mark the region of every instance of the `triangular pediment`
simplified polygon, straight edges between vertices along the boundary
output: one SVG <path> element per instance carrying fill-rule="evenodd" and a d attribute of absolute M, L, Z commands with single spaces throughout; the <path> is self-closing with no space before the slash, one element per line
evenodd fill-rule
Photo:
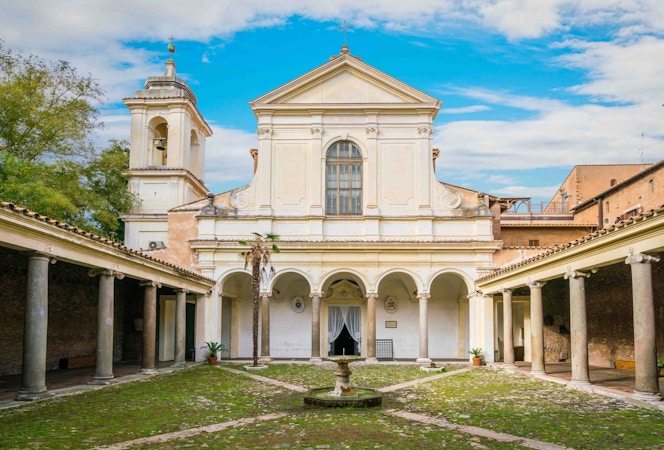
<path fill-rule="evenodd" d="M 333 59 L 327 63 L 276 89 L 251 102 L 252 108 L 257 109 L 268 108 L 280 105 L 294 107 L 298 105 L 306 106 L 315 105 L 356 105 L 360 104 L 383 105 L 404 105 L 413 106 L 420 105 L 437 108 L 441 104 L 438 100 L 364 63 L 359 59 L 349 55 L 342 55 Z"/>

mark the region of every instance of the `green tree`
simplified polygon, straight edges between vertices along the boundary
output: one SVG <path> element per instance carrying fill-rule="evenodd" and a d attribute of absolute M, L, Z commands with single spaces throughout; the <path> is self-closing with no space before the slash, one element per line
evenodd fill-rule
<path fill-rule="evenodd" d="M 0 41 L 0 199 L 18 204 L 47 216 L 120 241 L 124 235 L 124 224 L 119 220 L 120 215 L 130 210 L 134 198 L 127 188 L 128 179 L 125 174 L 129 164 L 129 145 L 123 141 L 111 141 L 107 148 L 100 151 L 95 149 L 91 142 L 92 133 L 100 124 L 97 120 L 98 112 L 95 105 L 104 95 L 97 81 L 90 77 L 80 77 L 68 62 L 51 63 L 33 55 L 25 57 L 4 48 Z"/>
<path fill-rule="evenodd" d="M 3 47 L 0 41 L 0 149 L 23 159 L 88 156 L 94 152 L 90 137 L 93 131 L 102 124 L 97 121 L 98 112 L 95 105 L 101 101 L 104 95 L 98 81 L 90 76 L 80 76 L 68 61 L 49 62 L 33 55 L 25 57 Z"/>
<path fill-rule="evenodd" d="M 271 263 L 271 253 L 280 253 L 280 250 L 274 242 L 279 239 L 277 235 L 268 233 L 262 234 L 254 232 L 255 237 L 252 241 L 238 240 L 241 245 L 250 247 L 245 251 L 240 253 L 240 256 L 244 258 L 245 264 L 245 268 L 250 265 L 252 274 L 251 283 L 251 288 L 253 299 L 253 367 L 258 366 L 258 326 L 259 304 L 260 290 L 261 282 L 266 283 L 274 273 L 274 269 Z"/>
<path fill-rule="evenodd" d="M 32 161 L 17 157 L 11 154 L 0 152 L 0 199 L 18 204 L 42 214 L 95 233 L 117 240 L 122 240 L 124 235 L 124 223 L 119 219 L 120 215 L 130 210 L 134 197 L 127 189 L 128 177 L 124 174 L 128 167 L 129 157 L 128 143 L 122 141 L 111 141 L 108 147 L 86 161 L 60 160 L 50 163 L 37 160 Z"/>

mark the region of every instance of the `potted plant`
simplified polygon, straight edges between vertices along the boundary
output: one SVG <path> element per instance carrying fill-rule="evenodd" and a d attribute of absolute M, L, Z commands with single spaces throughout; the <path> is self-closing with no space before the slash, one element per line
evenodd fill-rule
<path fill-rule="evenodd" d="M 474 356 L 472 358 L 474 367 L 475 366 L 480 366 L 482 358 L 481 357 L 482 349 L 480 348 L 474 348 L 469 351 L 469 353 Z"/>
<path fill-rule="evenodd" d="M 205 345 L 200 348 L 207 348 L 208 352 L 207 358 L 210 365 L 216 365 L 218 357 L 218 353 L 226 350 L 223 344 L 213 341 L 205 342 Z"/>

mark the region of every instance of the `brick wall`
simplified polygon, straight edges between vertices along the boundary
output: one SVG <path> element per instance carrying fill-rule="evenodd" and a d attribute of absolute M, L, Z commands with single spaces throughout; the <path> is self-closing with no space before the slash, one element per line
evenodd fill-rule
<path fill-rule="evenodd" d="M 60 261 L 49 266 L 48 342 L 46 370 L 57 369 L 61 358 L 95 355 L 96 318 L 98 290 L 97 279 L 89 277 L 85 268 Z M 23 334 L 26 294 L 28 258 L 26 254 L 0 247 L 0 283 L 2 294 L 0 305 L 0 340 L 3 350 L 0 354 L 0 375 L 20 373 L 22 366 Z"/>
<path fill-rule="evenodd" d="M 634 337 L 632 303 L 631 272 L 630 265 L 620 263 L 601 268 L 589 278 L 585 280 L 589 350 L 589 364 L 604 367 L 614 367 L 617 360 L 634 361 Z M 545 352 L 545 361 L 552 362 L 569 359 L 570 328 L 569 317 L 569 282 L 561 278 L 548 282 L 543 289 Z M 653 285 L 657 332 L 657 344 L 660 356 L 664 356 L 664 262 L 652 264 Z"/>
<path fill-rule="evenodd" d="M 83 356 L 95 356 L 96 349 L 98 289 L 99 277 L 88 277 L 88 268 L 59 261 L 49 267 L 48 340 L 46 370 L 58 369 L 61 359 Z M 23 335 L 27 280 L 28 254 L 0 247 L 0 344 L 3 350 L 0 354 L 0 375 L 20 374 L 22 369 Z M 142 290 L 136 280 L 126 278 L 122 280 L 115 280 L 114 328 L 113 361 L 128 360 L 140 360 L 142 348 L 142 333 L 134 328 L 134 318 L 142 318 L 143 298 Z"/>

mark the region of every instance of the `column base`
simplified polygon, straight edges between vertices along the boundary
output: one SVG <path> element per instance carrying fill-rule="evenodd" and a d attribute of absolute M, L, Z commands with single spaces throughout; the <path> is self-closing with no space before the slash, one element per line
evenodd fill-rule
<path fill-rule="evenodd" d="M 268 363 L 272 361 L 272 359 L 269 355 L 259 356 L 258 361 L 260 363 Z"/>
<path fill-rule="evenodd" d="M 95 376 L 94 379 L 87 383 L 90 385 L 107 385 L 111 384 L 111 383 L 114 378 L 113 374 L 110 376 L 99 377 Z"/>
<path fill-rule="evenodd" d="M 518 367 L 515 363 L 503 363 L 502 366 L 503 369 L 507 371 L 512 372 L 516 371 Z"/>
<path fill-rule="evenodd" d="M 323 362 L 323 359 L 321 357 L 317 356 L 318 357 L 311 357 L 309 361 L 311 363 L 318 364 Z"/>
<path fill-rule="evenodd" d="M 589 380 L 576 380 L 572 379 L 569 384 L 569 386 L 577 388 L 584 388 L 592 386 Z"/>
<path fill-rule="evenodd" d="M 419 364 L 431 364 L 432 360 L 430 358 L 426 357 L 422 358 L 422 357 L 418 358 L 417 357 L 416 362 Z"/>
<path fill-rule="evenodd" d="M 648 402 L 659 402 L 663 399 L 662 398 L 661 394 L 658 392 L 654 393 L 646 392 L 635 391 L 632 398 L 636 400 L 638 400 Z"/>
<path fill-rule="evenodd" d="M 17 401 L 34 401 L 39 400 L 50 397 L 54 395 L 46 390 L 41 391 L 37 392 L 33 391 L 22 391 L 20 389 L 15 399 Z"/>
<path fill-rule="evenodd" d="M 531 369 L 530 373 L 534 375 L 546 375 L 546 374 L 545 370 L 541 369 Z"/>
<path fill-rule="evenodd" d="M 375 357 L 369 357 L 365 359 L 364 363 L 367 364 L 379 364 L 379 362 L 377 358 Z"/>

